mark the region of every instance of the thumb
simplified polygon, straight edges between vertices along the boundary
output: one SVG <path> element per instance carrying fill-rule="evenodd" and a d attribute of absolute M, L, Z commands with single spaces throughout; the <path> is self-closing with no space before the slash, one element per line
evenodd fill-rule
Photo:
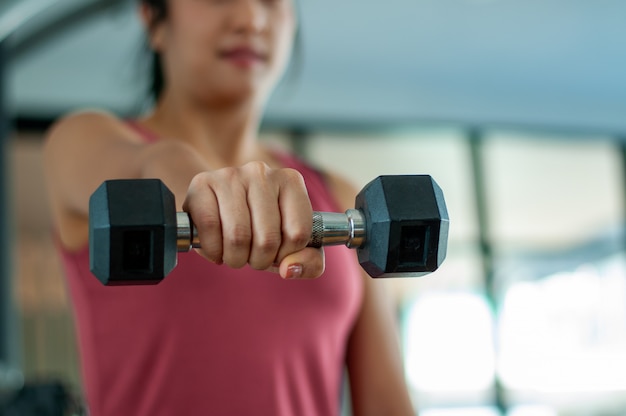
<path fill-rule="evenodd" d="M 279 272 L 281 277 L 285 279 L 313 279 L 319 277 L 323 273 L 325 268 L 324 253 L 323 248 L 313 248 L 307 247 L 302 250 L 286 256 L 281 262 L 279 266 Z"/>

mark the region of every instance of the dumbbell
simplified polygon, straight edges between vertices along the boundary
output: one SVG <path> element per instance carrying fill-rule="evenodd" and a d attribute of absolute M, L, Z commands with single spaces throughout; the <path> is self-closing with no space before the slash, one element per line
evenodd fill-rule
<path fill-rule="evenodd" d="M 312 234 L 308 245 L 314 247 L 341 245 L 356 249 L 360 265 L 371 277 L 412 277 L 424 275 L 436 270 L 442 263 L 446 255 L 449 220 L 442 190 L 429 175 L 404 175 L 400 176 L 380 176 L 365 186 L 355 199 L 355 208 L 342 213 L 314 212 Z M 159 179 L 106 180 L 90 197 L 89 214 L 90 270 L 105 285 L 157 284 L 177 265 L 177 253 L 201 247 L 196 231 L 188 213 L 176 212 L 174 195 Z"/>

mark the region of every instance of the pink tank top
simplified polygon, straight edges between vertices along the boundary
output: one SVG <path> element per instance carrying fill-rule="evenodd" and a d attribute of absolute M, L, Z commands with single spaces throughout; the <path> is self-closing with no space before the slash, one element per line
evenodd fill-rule
<path fill-rule="evenodd" d="M 152 286 L 105 287 L 89 272 L 88 247 L 72 253 L 60 247 L 75 313 L 84 385 L 91 416 L 254 415 L 338 415 L 340 410 L 341 389 L 347 342 L 360 307 L 362 298 L 361 273 L 353 252 L 343 246 L 325 248 L 326 272 L 319 279 L 308 281 L 285 281 L 276 275 L 247 268 L 235 270 L 209 263 L 194 252 L 179 254 L 179 264 L 162 283 Z M 314 209 L 320 211 L 337 211 L 338 207 L 319 173 L 294 157 L 282 155 L 283 166 L 298 169 L 304 177 Z M 142 131 L 147 141 L 156 140 L 148 132 Z"/>

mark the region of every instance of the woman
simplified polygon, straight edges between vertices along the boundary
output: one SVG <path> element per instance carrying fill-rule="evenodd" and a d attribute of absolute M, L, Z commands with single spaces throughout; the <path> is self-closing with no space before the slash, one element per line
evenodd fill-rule
<path fill-rule="evenodd" d="M 156 77 L 156 107 L 144 117 L 130 123 L 103 112 L 83 112 L 61 119 L 50 131 L 45 150 L 45 164 L 60 250 L 64 261 L 75 310 L 85 388 L 91 415 L 330 415 L 339 414 L 343 367 L 348 369 L 353 410 L 356 415 L 404 415 L 413 413 L 404 382 L 392 317 L 376 284 L 359 270 L 354 254 L 345 248 L 315 249 L 306 247 L 310 233 L 312 210 L 343 210 L 351 206 L 355 191 L 335 176 L 322 175 L 295 158 L 263 147 L 257 140 L 257 131 L 267 97 L 286 67 L 297 26 L 292 0 L 142 0 L 140 10 L 163 78 Z M 198 229 L 202 249 L 179 256 L 179 265 L 161 285 L 146 287 L 104 287 L 88 272 L 88 197 L 105 178 L 161 178 L 176 195 L 177 208 L 188 211 Z"/>

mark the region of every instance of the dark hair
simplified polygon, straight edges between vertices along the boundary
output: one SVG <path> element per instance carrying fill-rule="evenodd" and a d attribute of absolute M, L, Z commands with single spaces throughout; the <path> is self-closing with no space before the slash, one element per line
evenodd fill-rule
<path fill-rule="evenodd" d="M 165 79 L 161 59 L 161 54 L 154 50 L 150 50 L 150 69 L 149 98 L 156 103 L 160 98 L 165 86 Z M 295 80 L 298 76 L 301 70 L 302 62 L 302 43 L 300 27 L 299 25 L 294 38 L 293 57 L 288 70 L 291 80 Z M 151 8 L 153 13 L 152 20 L 149 24 L 149 30 L 167 18 L 168 12 L 168 0 L 140 0 L 141 3 Z M 296 14 L 300 15 L 296 2 Z"/>

